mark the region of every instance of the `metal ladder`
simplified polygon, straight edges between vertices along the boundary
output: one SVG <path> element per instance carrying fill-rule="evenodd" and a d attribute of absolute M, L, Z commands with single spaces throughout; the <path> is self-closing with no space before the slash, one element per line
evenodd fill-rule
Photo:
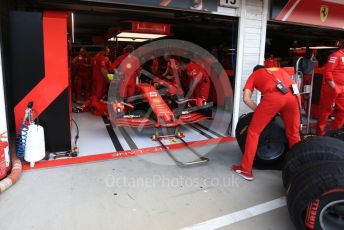
<path fill-rule="evenodd" d="M 300 93 L 301 97 L 303 95 L 309 94 L 308 104 L 307 109 L 307 120 L 305 126 L 306 124 L 306 133 L 309 134 L 310 126 L 310 121 L 312 102 L 313 91 L 314 77 L 314 68 L 311 75 L 311 80 L 310 89 L 309 91 L 305 91 L 305 85 L 302 84 L 304 78 L 303 73 L 299 70 L 299 66 L 300 62 L 303 58 L 304 57 L 301 57 L 297 60 L 295 70 L 295 74 L 293 77 L 298 86 Z M 301 126 L 303 126 L 302 122 L 301 121 Z M 303 86 L 303 89 L 301 89 L 301 86 Z M 302 108 L 303 107 L 299 108 L 302 109 Z"/>

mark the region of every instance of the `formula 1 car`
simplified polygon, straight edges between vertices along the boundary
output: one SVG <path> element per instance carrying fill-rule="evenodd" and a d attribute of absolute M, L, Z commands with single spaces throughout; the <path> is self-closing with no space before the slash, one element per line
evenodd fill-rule
<path fill-rule="evenodd" d="M 121 98 L 118 94 L 108 98 L 109 103 L 112 107 L 110 109 L 109 118 L 115 126 L 121 126 L 141 128 L 148 127 L 155 127 L 155 133 L 150 137 L 154 141 L 159 141 L 162 146 L 165 147 L 162 141 L 165 139 L 176 138 L 187 144 L 183 139 L 185 137 L 183 133 L 179 132 L 179 127 L 184 124 L 195 123 L 208 119 L 212 119 L 212 112 L 213 102 L 207 102 L 205 98 L 185 98 L 184 90 L 180 84 L 154 76 L 147 71 L 142 70 L 139 80 L 135 87 L 135 94 L 126 98 Z M 109 90 L 111 92 L 119 92 L 121 87 L 125 87 L 121 83 L 121 77 L 115 77 L 116 80 L 112 80 Z M 196 162 L 183 163 L 174 158 L 168 151 L 169 154 L 177 164 L 181 166 L 205 162 L 209 159 L 199 156 L 194 150 L 193 152 L 201 158 Z M 197 88 L 190 85 L 191 90 Z M 188 91 L 187 96 L 193 93 Z"/>
<path fill-rule="evenodd" d="M 140 80 L 135 89 L 135 95 L 126 98 L 122 98 L 117 94 L 111 100 L 109 97 L 112 108 L 110 119 L 117 126 L 140 127 L 170 128 L 174 128 L 187 123 L 195 123 L 211 118 L 213 103 L 205 101 L 205 98 L 184 98 L 184 91 L 181 86 L 170 81 L 153 76 L 148 72 L 143 69 L 142 73 L 152 79 L 149 81 L 140 79 Z M 110 87 L 111 91 L 118 92 L 120 87 L 123 87 L 120 82 L 115 80 Z"/>

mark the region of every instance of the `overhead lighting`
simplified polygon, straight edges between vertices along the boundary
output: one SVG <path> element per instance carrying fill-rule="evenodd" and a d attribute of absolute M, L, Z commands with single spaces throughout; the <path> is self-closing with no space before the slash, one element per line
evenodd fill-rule
<path fill-rule="evenodd" d="M 119 38 L 118 36 L 117 41 L 120 42 L 144 42 L 149 40 L 150 39 L 136 38 Z M 116 39 L 117 38 L 113 37 L 109 39 L 107 40 L 109 41 L 116 41 Z"/>
<path fill-rule="evenodd" d="M 335 49 L 339 47 L 331 46 L 316 46 L 314 47 L 308 47 L 311 49 Z"/>
<path fill-rule="evenodd" d="M 308 48 L 314 50 L 323 49 L 336 49 L 339 47 L 333 46 L 312 46 L 314 47 L 310 47 Z M 290 48 L 290 50 L 304 50 L 308 47 L 300 47 L 298 48 Z"/>
<path fill-rule="evenodd" d="M 74 25 L 75 27 L 74 22 L 74 14 L 72 11 L 71 16 L 71 22 L 72 26 L 71 24 L 72 29 L 71 27 L 72 33 L 72 42 L 74 45 L 75 39 L 75 32 L 74 28 L 75 30 Z"/>
<path fill-rule="evenodd" d="M 158 34 L 141 33 L 124 32 L 122 32 L 116 36 L 119 38 L 133 38 L 150 39 L 155 39 L 167 36 L 168 35 Z"/>

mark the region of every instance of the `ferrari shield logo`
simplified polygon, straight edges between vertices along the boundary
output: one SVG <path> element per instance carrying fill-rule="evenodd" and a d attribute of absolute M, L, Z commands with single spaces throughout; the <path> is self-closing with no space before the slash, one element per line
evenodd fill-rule
<path fill-rule="evenodd" d="M 320 17 L 322 22 L 325 22 L 328 16 L 329 10 L 328 6 L 324 5 L 323 4 L 320 8 Z"/>

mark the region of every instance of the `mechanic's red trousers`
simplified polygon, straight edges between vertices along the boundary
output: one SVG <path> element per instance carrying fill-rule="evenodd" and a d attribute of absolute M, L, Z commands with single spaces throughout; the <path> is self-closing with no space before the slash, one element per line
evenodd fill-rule
<path fill-rule="evenodd" d="M 241 166 L 244 171 L 250 172 L 252 171 L 253 163 L 257 150 L 260 135 L 264 129 L 270 122 L 274 118 L 277 113 L 280 113 L 285 125 L 285 129 L 286 135 L 288 139 L 290 148 L 292 146 L 301 140 L 299 130 L 300 132 L 300 113 L 297 98 L 290 92 L 284 95 L 281 92 L 275 91 L 274 92 L 266 93 L 255 111 L 252 119 L 248 128 L 248 132 L 246 140 L 245 149 L 244 155 L 241 164 Z"/>
<path fill-rule="evenodd" d="M 317 135 L 325 135 L 325 130 L 329 117 L 334 110 L 335 119 L 331 125 L 331 130 L 335 130 L 341 128 L 344 124 L 344 85 L 336 84 L 335 89 L 331 88 L 327 83 L 323 83 L 321 90 L 322 90 L 320 99 L 318 115 Z M 333 110 L 334 103 L 336 108 L 337 109 Z"/>
<path fill-rule="evenodd" d="M 125 98 L 129 97 L 134 96 L 136 87 L 136 77 L 135 75 L 129 76 L 125 75 L 125 80 L 121 80 L 120 85 L 120 96 L 121 98 Z"/>
<path fill-rule="evenodd" d="M 85 98 L 86 99 L 88 99 L 90 96 L 90 76 L 88 72 L 79 72 L 77 76 L 76 86 L 75 87 L 75 99 L 78 100 L 81 98 L 82 90 L 82 89 L 84 90 Z"/>
<path fill-rule="evenodd" d="M 198 84 L 196 88 L 194 90 L 193 94 L 193 98 L 203 98 L 207 101 L 209 96 L 210 86 L 210 79 L 203 80 L 203 78 Z"/>
<path fill-rule="evenodd" d="M 96 97 L 98 100 L 102 98 L 104 96 L 104 92 L 106 92 L 107 80 L 102 76 L 93 76 L 92 83 L 92 96 Z"/>

